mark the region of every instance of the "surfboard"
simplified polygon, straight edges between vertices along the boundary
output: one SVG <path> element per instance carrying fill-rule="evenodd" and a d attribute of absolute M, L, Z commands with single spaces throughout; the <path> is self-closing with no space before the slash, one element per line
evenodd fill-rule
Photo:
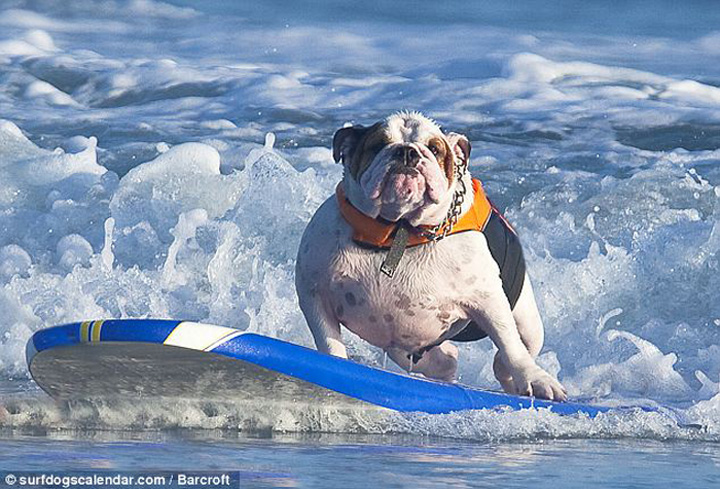
<path fill-rule="evenodd" d="M 475 409 L 547 409 L 562 415 L 581 414 L 594 417 L 613 408 L 580 402 L 554 402 L 470 387 L 455 383 L 438 382 L 416 376 L 399 374 L 324 354 L 314 350 L 269 337 L 222 326 L 186 321 L 144 319 L 110 319 L 74 323 L 51 327 L 36 332 L 28 342 L 26 352 L 29 369 L 34 381 L 53 398 L 63 400 L 123 398 L 176 398 L 227 401 L 259 400 L 263 402 L 326 403 L 353 405 L 408 412 L 441 413 Z"/>

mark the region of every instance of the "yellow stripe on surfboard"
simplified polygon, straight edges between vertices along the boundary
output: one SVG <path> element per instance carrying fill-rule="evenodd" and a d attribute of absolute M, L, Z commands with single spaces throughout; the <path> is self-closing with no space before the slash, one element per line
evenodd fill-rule
<path fill-rule="evenodd" d="M 99 342 L 100 340 L 101 331 L 104 320 L 93 321 L 91 332 L 91 341 L 94 342 Z"/>
<path fill-rule="evenodd" d="M 104 320 L 98 320 L 94 321 L 85 321 L 81 323 L 80 330 L 80 342 L 99 342 L 103 323 L 104 323 Z"/>
<path fill-rule="evenodd" d="M 83 342 L 89 342 L 90 340 L 89 332 L 91 321 L 86 321 L 81 323 L 80 332 L 80 341 Z"/>

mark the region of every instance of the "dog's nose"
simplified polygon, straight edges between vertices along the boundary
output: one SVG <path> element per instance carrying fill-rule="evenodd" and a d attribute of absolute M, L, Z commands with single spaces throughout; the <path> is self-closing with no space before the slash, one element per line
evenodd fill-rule
<path fill-rule="evenodd" d="M 405 165 L 411 167 L 415 167 L 418 163 L 420 159 L 420 154 L 417 149 L 411 146 L 404 146 L 401 151 L 402 151 L 402 155 Z"/>

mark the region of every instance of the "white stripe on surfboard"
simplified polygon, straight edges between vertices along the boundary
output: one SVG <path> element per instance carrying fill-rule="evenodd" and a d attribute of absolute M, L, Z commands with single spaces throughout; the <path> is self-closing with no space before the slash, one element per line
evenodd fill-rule
<path fill-rule="evenodd" d="M 243 332 L 233 328 L 193 322 L 182 322 L 176 326 L 164 342 L 165 345 L 182 347 L 197 350 L 206 351 L 214 348 L 234 337 L 237 336 Z"/>
<path fill-rule="evenodd" d="M 240 335 L 244 334 L 244 332 L 235 330 L 235 332 L 223 337 L 211 345 L 204 349 L 204 351 L 211 351 L 223 344 Z"/>

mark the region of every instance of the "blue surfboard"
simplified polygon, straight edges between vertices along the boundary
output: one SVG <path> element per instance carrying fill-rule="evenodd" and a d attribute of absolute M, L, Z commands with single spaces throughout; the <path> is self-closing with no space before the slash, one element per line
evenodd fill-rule
<path fill-rule="evenodd" d="M 228 401 L 261 400 L 269 402 L 329 402 L 340 405 L 348 404 L 410 412 L 443 413 L 473 409 L 509 409 L 546 408 L 558 414 L 583 414 L 593 417 L 612 408 L 576 402 L 553 402 L 394 373 L 320 353 L 314 350 L 272 338 L 221 326 L 185 321 L 141 319 L 123 320 L 110 319 L 75 323 L 52 327 L 36 332 L 27 344 L 27 360 L 32 377 L 43 390 L 56 399 L 67 400 L 120 397 L 130 399 L 139 397 L 177 398 Z"/>

